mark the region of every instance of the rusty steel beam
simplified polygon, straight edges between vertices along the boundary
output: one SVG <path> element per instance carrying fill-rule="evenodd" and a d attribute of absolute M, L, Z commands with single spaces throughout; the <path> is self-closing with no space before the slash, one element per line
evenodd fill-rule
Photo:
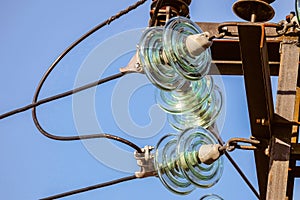
<path fill-rule="evenodd" d="M 298 100 L 293 102 L 296 92 L 294 91 L 295 81 L 299 73 L 299 53 L 298 49 L 295 45 L 298 39 L 287 42 L 287 37 L 281 37 L 273 38 L 267 37 L 274 34 L 274 27 L 259 28 L 263 24 L 238 23 L 234 26 L 230 26 L 228 30 L 238 37 L 226 36 L 221 39 L 215 39 L 211 48 L 213 61 L 212 69 L 209 74 L 234 75 L 244 75 L 252 135 L 259 139 L 270 142 L 269 154 L 270 158 L 262 151 L 255 152 L 255 159 L 257 171 L 258 181 L 261 199 L 286 199 L 284 198 L 292 199 L 294 178 L 300 176 L 300 167 L 295 165 L 295 160 L 300 160 L 300 148 L 298 143 L 298 130 L 295 126 L 278 124 L 276 118 L 288 122 L 294 120 L 286 115 L 295 112 L 294 121 L 299 121 L 299 87 L 298 90 Z M 274 114 L 274 121 L 272 121 L 273 115 L 273 105 L 271 94 L 269 75 L 279 76 L 279 90 L 277 95 L 276 110 L 277 114 Z M 204 31 L 208 31 L 212 35 L 217 35 L 219 26 L 223 24 L 215 23 L 203 23 L 201 22 L 197 23 Z M 287 174 L 289 170 L 289 180 L 287 184 Z M 267 36 L 260 38 L 259 35 Z M 292 141 L 292 148 L 289 146 Z M 298 79 L 298 88 L 300 83 Z M 291 158 L 288 156 L 291 152 Z M 294 67 L 290 68 L 291 64 Z"/>
<path fill-rule="evenodd" d="M 267 200 L 282 200 L 287 198 L 287 192 L 288 177 L 290 154 L 291 140 L 295 133 L 292 125 L 279 126 L 275 124 L 272 131 L 272 137 L 270 147 L 270 166 L 268 178 L 267 196 Z M 297 38 L 286 38 L 281 45 L 281 59 L 276 104 L 276 113 L 279 117 L 289 121 L 293 121 L 295 116 L 295 112 L 297 88 L 299 61 L 299 50 L 296 44 L 298 40 Z M 288 199 L 292 199 L 290 192 Z"/>
<path fill-rule="evenodd" d="M 298 178 L 300 178 L 300 166 L 297 166 L 293 168 L 291 172 L 293 175 L 293 177 Z"/>
<path fill-rule="evenodd" d="M 291 140 L 291 150 L 289 168 L 288 178 L 287 191 L 287 195 L 289 199 L 292 199 L 293 197 L 294 192 L 295 176 L 294 172 L 296 171 L 295 166 L 296 168 L 296 160 L 300 160 L 300 144 L 298 144 L 298 140 L 299 134 L 298 136 L 299 130 L 299 126 L 293 126 Z M 300 117 L 300 92 L 300 88 L 298 87 L 297 86 L 296 93 L 296 99 L 294 109 L 294 121 L 299 121 Z M 299 86 L 299 74 L 298 77 L 298 81 L 297 85 Z"/>
<path fill-rule="evenodd" d="M 212 56 L 213 61 L 212 62 L 214 67 L 211 68 L 210 74 L 233 75 L 243 75 L 242 62 L 240 55 L 239 37 L 227 36 L 221 39 L 217 39 L 213 40 L 213 43 L 211 48 Z M 267 41 L 268 58 L 269 62 L 270 72 L 272 76 L 278 76 L 279 71 L 280 57 L 279 51 L 280 47 L 280 43 L 284 37 L 278 37 L 276 38 L 268 38 Z M 200 27 L 204 31 L 208 32 L 212 35 L 218 35 L 218 27 L 223 24 L 219 23 L 196 22 Z M 229 31 L 233 32 L 238 33 L 237 26 L 229 26 Z M 274 35 L 274 28 L 268 27 L 266 29 L 266 33 Z"/>
<path fill-rule="evenodd" d="M 212 63 L 216 65 L 215 69 L 213 66 L 210 74 L 235 75 L 243 75 L 242 62 L 240 54 L 240 44 L 239 40 L 219 39 L 214 41 L 212 47 L 211 45 L 212 59 L 213 59 Z M 280 42 L 267 42 L 267 47 L 269 54 L 268 58 L 269 62 L 270 70 L 272 76 L 277 76 L 279 72 L 280 56 L 279 52 Z M 217 66 L 218 72 L 216 69 Z"/>
<path fill-rule="evenodd" d="M 291 147 L 291 159 L 296 160 L 300 160 L 300 144 L 298 143 L 296 144 L 292 144 Z"/>
<path fill-rule="evenodd" d="M 267 46 L 264 27 L 259 24 L 250 24 L 247 23 L 238 25 L 238 30 L 240 41 L 241 58 L 243 63 L 243 68 L 249 115 L 252 135 L 259 140 L 269 140 L 271 136 L 271 122 L 273 118 L 273 111 L 274 113 L 270 76 Z M 254 152 L 260 195 L 260 199 L 265 199 L 267 186 L 269 163 L 269 157 L 265 154 L 264 150 L 258 150 Z"/>

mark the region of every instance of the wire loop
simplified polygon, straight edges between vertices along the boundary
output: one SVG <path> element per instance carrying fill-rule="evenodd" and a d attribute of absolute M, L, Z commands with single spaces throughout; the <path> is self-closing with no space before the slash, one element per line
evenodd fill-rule
<path fill-rule="evenodd" d="M 257 150 L 257 145 L 261 143 L 259 142 L 261 141 L 253 139 L 239 138 L 230 138 L 225 145 L 218 150 L 222 151 L 226 151 L 230 152 L 236 149 L 249 150 Z"/>
<path fill-rule="evenodd" d="M 45 81 L 51 72 L 62 59 L 75 47 L 85 39 L 95 32 L 102 28 L 103 27 L 110 24 L 113 21 L 117 19 L 131 11 L 135 9 L 147 1 L 148 0 L 142 0 L 138 1 L 134 4 L 121 11 L 115 15 L 111 17 L 99 24 L 83 35 L 63 51 L 55 60 L 50 66 L 44 75 L 44 76 L 41 80 L 37 89 L 36 88 L 36 93 L 38 93 L 42 86 Z M 68 96 L 87 89 L 98 85 L 101 84 L 107 81 L 99 79 L 101 80 L 99 80 L 88 84 L 72 90 L 62 93 L 44 99 L 38 100 L 36 97 L 33 101 L 33 103 L 27 105 L 10 111 L 2 114 L 0 116 L 0 120 L 8 117 L 28 110 L 36 107 L 42 104 L 43 104 Z M 109 79 L 114 79 L 124 75 L 124 73 L 120 73 L 110 77 L 107 78 Z"/>
<path fill-rule="evenodd" d="M 66 192 L 59 194 L 58 194 L 44 198 L 40 199 L 41 200 L 50 200 L 57 199 L 69 196 L 76 194 L 101 188 L 113 185 L 124 182 L 128 181 L 139 178 L 134 175 L 131 176 L 125 177 L 110 181 L 102 183 L 95 185 L 90 186 L 78 189 Z"/>
<path fill-rule="evenodd" d="M 244 22 L 225 22 L 218 25 L 218 31 L 221 35 L 221 33 L 225 34 L 225 36 L 234 37 L 239 37 L 238 32 L 234 31 L 230 31 L 229 27 L 236 27 L 241 24 L 244 24 Z M 266 37 L 268 38 L 279 37 L 285 34 L 284 33 L 284 32 L 279 31 L 283 29 L 283 28 L 280 23 L 273 23 L 267 22 L 269 23 L 259 23 L 265 27 L 273 28 L 275 29 L 274 34 L 272 30 L 272 34 L 267 34 Z"/>
<path fill-rule="evenodd" d="M 139 6 L 146 2 L 148 0 L 141 0 L 114 15 L 112 16 L 83 35 L 63 51 L 50 66 L 41 79 L 37 87 L 33 98 L 32 105 L 34 105 L 38 102 L 39 95 L 42 88 L 46 80 L 57 65 L 71 50 L 79 44 L 85 39 L 103 27 L 107 25 L 111 22 L 117 19 L 131 11 L 135 9 Z M 59 136 L 48 132 L 43 128 L 38 119 L 37 114 L 36 105 L 32 109 L 32 118 L 36 127 L 40 132 L 40 133 L 49 138 L 54 140 L 67 141 L 82 140 L 87 139 L 98 138 L 102 138 L 104 134 L 77 135 L 71 136 Z M 118 78 L 124 75 L 126 73 L 120 73 L 113 75 L 99 81 L 96 85 L 94 84 L 80 87 L 80 91 L 87 89 L 86 87 L 94 86 L 113 80 Z M 124 143 L 130 146 L 135 149 L 139 152 L 142 150 L 136 145 L 122 138 L 115 139 L 117 137 L 112 136 L 114 139 Z M 75 91 L 71 90 L 72 91 L 64 96 L 68 96 L 75 93 L 79 91 Z"/>

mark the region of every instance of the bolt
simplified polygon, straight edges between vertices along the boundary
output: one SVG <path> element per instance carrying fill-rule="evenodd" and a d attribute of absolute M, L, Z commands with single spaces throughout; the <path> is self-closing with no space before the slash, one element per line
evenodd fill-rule
<path fill-rule="evenodd" d="M 256 123 L 261 125 L 264 126 L 268 126 L 269 125 L 269 121 L 264 118 L 260 118 L 262 119 L 256 119 Z"/>
<path fill-rule="evenodd" d="M 264 150 L 265 155 L 269 157 L 270 155 L 269 145 L 265 150 L 265 152 Z"/>

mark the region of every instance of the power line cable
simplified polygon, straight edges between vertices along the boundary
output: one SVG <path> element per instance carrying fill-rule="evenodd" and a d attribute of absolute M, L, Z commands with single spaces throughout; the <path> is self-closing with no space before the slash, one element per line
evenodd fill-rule
<path fill-rule="evenodd" d="M 226 150 L 225 153 L 224 153 L 227 158 L 230 162 L 241 177 L 247 185 L 258 199 L 260 199 L 260 195 L 259 194 L 251 183 L 247 177 L 244 173 L 239 166 L 229 154 Z M 218 140 L 219 144 L 223 145 L 224 143 L 224 141 L 222 139 L 219 135 L 216 135 Z"/>
<path fill-rule="evenodd" d="M 103 133 L 97 134 L 80 135 L 72 136 L 60 136 L 52 134 L 43 129 L 38 120 L 36 111 L 36 107 L 32 107 L 32 117 L 35 125 L 42 134 L 47 137 L 54 140 L 65 141 L 83 140 L 87 139 L 104 138 L 112 139 L 121 142 L 130 146 L 136 150 L 140 153 L 142 153 L 141 149 L 138 146 L 131 142 L 123 138 L 116 136 L 108 134 Z M 74 90 L 69 91 L 65 93 L 60 94 L 62 95 L 68 95 L 73 94 L 77 92 L 79 92 L 83 90 L 94 86 L 95 85 L 103 83 L 117 78 L 123 75 L 123 73 L 120 73 L 100 80 L 84 86 L 77 88 Z M 35 94 L 35 96 L 33 104 L 37 103 L 36 100 L 39 94 L 39 92 Z"/>
<path fill-rule="evenodd" d="M 74 42 L 62 52 L 50 66 L 44 75 L 39 84 L 39 88 L 36 90 L 40 90 L 45 81 L 51 72 L 60 61 L 75 47 L 92 34 L 100 29 L 105 26 L 108 25 L 115 20 L 135 9 L 146 2 L 148 0 L 141 0 L 134 3 L 136 4 L 131 5 L 125 9 L 112 16 L 106 20 L 99 24 L 83 35 L 78 39 Z M 17 114 L 46 103 L 61 98 L 74 94 L 71 89 L 70 91 L 40 100 L 22 107 L 16 109 L 0 115 L 0 120 L 13 115 Z M 79 88 L 74 89 L 75 90 L 79 90 L 81 91 L 100 84 L 102 83 L 101 79 L 99 84 L 95 84 L 96 82 L 88 84 Z M 106 82 L 108 81 L 103 81 Z"/>
<path fill-rule="evenodd" d="M 90 186 L 74 190 L 66 192 L 59 194 L 44 198 L 40 199 L 41 200 L 49 200 L 56 199 L 64 197 L 69 196 L 80 193 L 92 190 L 97 189 L 108 186 L 116 184 L 123 182 L 132 180 L 138 178 L 134 175 L 126 177 L 125 177 L 118 179 L 103 183 Z"/>
<path fill-rule="evenodd" d="M 119 73 L 105 78 L 104 79 L 100 79 L 96 81 L 79 87 L 62 93 L 49 97 L 36 101 L 35 103 L 29 104 L 25 106 L 0 115 L 0 120 L 16 114 L 30 109 L 49 102 L 65 97 L 72 95 L 79 92 L 96 86 L 110 81 L 118 78 L 126 74 L 122 73 Z"/>
<path fill-rule="evenodd" d="M 90 35 L 104 26 L 110 23 L 114 20 L 134 9 L 145 2 L 147 0 L 142 0 L 137 2 L 133 5 L 113 16 L 103 22 L 82 36 L 76 41 L 64 50 L 50 66 L 41 79 L 36 89 L 33 99 L 32 104 L 36 104 L 38 102 L 38 98 L 43 85 L 53 70 L 64 56 L 86 38 Z M 68 141 L 80 140 L 96 138 L 102 137 L 102 134 L 81 135 L 69 136 L 58 136 L 48 132 L 41 126 L 38 119 L 36 110 L 36 106 L 32 106 L 32 117 L 35 125 L 40 132 L 45 136 L 53 140 Z M 127 73 L 121 73 L 116 74 L 111 76 L 100 80 L 79 88 L 74 91 L 73 90 L 66 94 L 70 95 L 88 88 L 113 80 L 122 76 Z M 118 141 L 122 141 L 130 146 L 135 148 L 138 152 L 142 152 L 136 145 L 124 139 L 119 137 Z"/>
<path fill-rule="evenodd" d="M 245 182 L 255 195 L 258 199 L 260 198 L 259 194 L 255 189 L 254 187 L 248 179 L 246 175 L 243 172 L 238 165 L 228 153 L 229 152 L 225 152 L 225 155 L 230 162 Z M 149 26 L 154 26 L 157 16 L 159 10 L 163 2 L 163 0 L 158 0 L 156 4 L 154 12 L 149 24 Z M 222 146 L 224 143 L 220 137 L 218 137 L 219 142 Z"/>
<path fill-rule="evenodd" d="M 123 138 L 116 136 L 104 133 L 72 136 L 59 136 L 49 133 L 42 128 L 37 118 L 36 109 L 37 106 L 65 97 L 72 95 L 79 92 L 113 80 L 122 77 L 126 73 L 120 73 L 107 77 L 71 90 L 40 100 L 37 100 L 42 87 L 47 78 L 53 70 L 62 59 L 69 52 L 81 42 L 96 31 L 109 24 L 113 21 L 133 10 L 148 0 L 141 0 L 132 5 L 106 20 L 95 27 L 82 36 L 63 51 L 57 58 L 50 66 L 40 81 L 34 95 L 33 102 L 30 104 L 25 106 L 0 115 L 0 120 L 5 118 L 27 110 L 32 108 L 32 116 L 35 124 L 39 131 L 45 136 L 49 138 L 54 140 L 67 141 L 82 140 L 87 139 L 102 138 L 106 138 L 118 141 L 132 147 L 140 153 L 141 153 L 141 149 L 133 143 Z"/>
<path fill-rule="evenodd" d="M 101 84 L 120 77 L 124 75 L 124 73 L 115 74 L 111 76 L 68 91 L 60 94 L 43 99 L 37 100 L 41 89 L 43 85 L 47 78 L 55 67 L 65 55 L 85 39 L 98 30 L 131 11 L 135 9 L 139 6 L 146 2 L 148 0 L 141 0 L 114 15 L 109 18 L 92 29 L 82 36 L 61 53 L 48 69 L 40 81 L 35 93 L 32 104 L 31 104 L 25 106 L 0 115 L 0 120 L 18 113 L 23 112 L 32 108 L 32 113 L 34 122 L 36 126 L 42 134 L 49 138 L 56 140 L 69 141 L 86 139 L 99 138 L 107 138 L 115 140 L 131 146 L 139 152 L 142 150 L 136 145 L 120 137 L 108 134 L 95 134 L 76 136 L 57 136 L 49 133 L 42 128 L 39 123 L 37 118 L 36 111 L 36 107 L 42 104 L 62 98 Z M 50 199 L 59 198 L 82 192 L 99 188 L 115 184 L 129 180 L 135 179 L 136 175 L 127 177 L 104 183 L 76 190 L 45 198 L 43 199 Z M 233 165 L 240 175 L 258 198 L 259 198 L 259 194 L 255 189 L 242 171 L 239 167 L 230 156 L 226 151 L 225 155 Z M 158 0 L 155 8 L 154 13 L 150 21 L 150 26 L 153 26 L 157 17 L 158 12 L 163 0 Z"/>
<path fill-rule="evenodd" d="M 257 198 L 260 199 L 260 195 L 259 194 L 251 183 L 247 177 L 240 168 L 239 166 L 233 159 L 229 154 L 228 152 L 225 152 L 225 155 L 230 162 L 242 178 L 244 181 L 248 186 Z"/>

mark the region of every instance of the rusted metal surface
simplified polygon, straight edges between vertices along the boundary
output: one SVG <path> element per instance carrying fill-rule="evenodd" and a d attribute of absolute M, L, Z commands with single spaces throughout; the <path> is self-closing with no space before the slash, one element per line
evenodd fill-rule
<path fill-rule="evenodd" d="M 275 14 L 275 12 L 271 5 L 266 1 L 262 0 L 238 0 L 240 1 L 235 2 L 233 6 L 233 10 L 236 15 L 243 19 L 247 21 L 256 22 L 263 22 L 271 20 Z"/>
<path fill-rule="evenodd" d="M 291 148 L 291 159 L 298 160 L 300 160 L 300 144 L 298 143 L 292 143 Z"/>
<path fill-rule="evenodd" d="M 251 150 L 256 150 L 258 149 L 258 145 L 260 145 L 260 141 L 259 140 L 243 138 L 230 138 L 225 145 L 218 149 L 220 150 L 225 149 L 223 150 L 232 151 L 236 149 Z"/>
<path fill-rule="evenodd" d="M 242 24 L 238 26 L 240 42 L 240 47 L 244 76 L 248 107 L 251 129 L 252 135 L 259 140 L 268 140 L 271 136 L 271 121 L 273 117 L 273 102 L 272 97 L 270 75 L 268 61 L 268 56 L 267 45 L 265 37 L 264 27 L 259 24 Z M 255 153 L 255 160 L 260 193 L 261 199 L 265 199 L 266 193 L 268 173 L 269 163 L 269 159 L 263 150 L 257 150 Z"/>
<path fill-rule="evenodd" d="M 296 144 L 298 143 L 299 131 L 299 126 L 293 126 L 292 130 L 291 145 L 292 145 L 291 150 L 291 156 L 289 166 L 288 180 L 287 189 L 287 195 L 289 199 L 293 199 L 294 189 L 295 177 L 297 177 L 297 175 L 296 170 L 297 172 L 296 164 L 296 160 L 300 160 L 300 144 Z M 295 121 L 299 121 L 300 117 L 299 113 L 300 105 L 300 88 L 298 87 L 297 87 L 296 94 L 296 99 L 294 109 L 294 119 Z M 298 76 L 298 85 L 299 87 L 299 74 Z"/>
<path fill-rule="evenodd" d="M 259 35 L 254 31 L 248 30 L 242 23 L 229 23 L 198 23 L 202 30 L 210 32 L 210 34 L 215 35 L 219 34 L 220 26 L 230 25 L 227 30 L 231 32 L 231 36 L 226 36 L 222 39 L 215 39 L 211 48 L 213 60 L 213 66 L 210 74 L 239 75 L 245 75 L 245 79 L 250 119 L 252 133 L 257 139 L 264 138 L 272 144 L 268 155 L 271 156 L 271 160 L 267 157 L 263 151 L 256 151 L 255 156 L 259 188 L 261 199 L 292 199 L 294 178 L 300 176 L 300 167 L 295 165 L 296 160 L 300 160 L 300 145 L 295 143 L 298 141 L 298 127 L 293 126 L 289 121 L 300 121 L 299 114 L 300 96 L 299 87 L 297 92 L 298 96 L 295 100 L 295 89 L 297 80 L 299 61 L 299 55 L 298 48 L 294 45 L 298 39 L 284 36 L 276 37 L 268 37 L 276 35 L 274 27 L 267 25 L 265 32 L 266 40 L 254 45 L 253 40 L 259 41 L 259 37 L 253 35 Z M 270 100 L 271 93 L 269 82 L 268 70 L 271 75 L 279 75 L 279 82 L 276 109 L 276 114 L 272 123 L 272 108 L 269 107 L 273 105 Z M 243 54 L 247 53 L 251 56 L 240 56 L 240 46 Z M 277 123 L 279 118 L 287 123 Z M 294 143 L 290 152 L 290 142 Z M 238 31 L 244 29 L 244 34 Z M 287 181 L 288 182 L 288 189 L 286 194 Z M 245 70 L 246 65 L 250 71 Z M 257 50 L 257 46 L 260 46 L 260 50 Z M 289 170 L 289 182 L 287 176 Z M 244 71 L 242 65 L 242 60 L 244 65 Z M 256 57 L 255 62 L 252 56 Z M 260 24 L 262 28 L 265 24 Z M 257 114 L 262 116 L 257 118 Z M 256 74 L 253 68 L 256 68 Z M 287 46 L 292 49 L 288 50 Z M 256 125 L 254 122 L 256 117 Z M 255 25 L 249 23 L 248 25 Z M 291 159 L 289 156 L 291 152 Z"/>
<path fill-rule="evenodd" d="M 213 67 L 210 73 L 212 74 L 233 75 L 243 75 L 242 64 L 240 53 L 240 46 L 238 40 L 233 40 L 223 39 L 221 40 L 215 40 L 211 48 L 213 61 L 211 62 L 217 67 L 215 68 Z M 267 42 L 267 47 L 269 54 L 268 58 L 269 60 L 270 73 L 274 76 L 277 76 L 279 72 L 279 65 L 280 61 L 279 46 L 280 48 L 279 42 Z M 218 69 L 218 71 L 215 70 Z"/>
<path fill-rule="evenodd" d="M 163 26 L 170 19 L 176 16 L 181 16 L 188 17 L 189 15 L 189 6 L 191 2 L 191 0 L 177 0 L 167 1 L 157 0 L 153 0 L 151 4 L 150 16 L 151 18 L 149 22 L 149 26 Z"/>
<path fill-rule="evenodd" d="M 229 32 L 237 36 L 226 36 L 222 39 L 217 39 L 213 40 L 213 44 L 211 48 L 212 53 L 213 65 L 210 74 L 235 75 L 243 75 L 242 65 L 242 61 L 240 55 L 240 42 L 238 37 L 238 25 L 243 23 L 232 22 L 222 23 L 217 23 L 197 22 L 203 31 L 207 31 L 212 35 L 218 35 L 219 33 L 218 29 L 223 26 L 228 28 L 228 32 Z M 280 47 L 280 42 L 285 38 L 281 36 L 279 37 L 273 37 L 267 38 L 267 42 L 268 58 L 269 62 L 270 72 L 272 76 L 277 76 L 279 72 L 280 55 L 279 51 Z M 277 34 L 273 26 L 272 28 L 273 24 L 265 23 L 264 26 L 266 26 L 266 35 L 271 35 L 273 36 Z"/>
<path fill-rule="evenodd" d="M 246 23 L 244 22 L 224 22 L 220 23 L 206 22 L 196 22 L 196 23 L 203 31 L 208 32 L 212 35 L 216 35 L 220 33 L 218 32 L 223 30 L 222 29 L 226 28 L 226 37 L 223 38 L 226 39 L 233 39 L 238 40 L 238 26 Z M 272 23 L 266 22 L 268 23 L 255 23 L 261 25 L 265 27 L 265 33 L 267 41 L 268 42 L 282 42 L 285 37 L 278 34 L 276 31 L 277 24 L 276 23 Z"/>
<path fill-rule="evenodd" d="M 299 178 L 300 178 L 300 167 L 298 166 L 297 168 L 296 166 L 293 172 L 293 176 Z"/>
<path fill-rule="evenodd" d="M 276 124 L 273 126 L 270 153 L 270 167 L 268 179 L 268 184 L 266 200 L 279 200 L 286 199 L 287 191 L 288 177 L 290 154 L 291 139 L 293 135 L 293 129 L 292 125 L 280 126 L 276 126 Z M 296 38 L 287 38 L 282 42 L 281 49 L 281 59 L 278 86 L 276 106 L 275 112 L 281 117 L 289 121 L 293 121 L 295 116 L 295 109 L 297 82 L 298 78 L 299 58 L 299 52 L 298 48 L 295 44 L 297 40 Z"/>

